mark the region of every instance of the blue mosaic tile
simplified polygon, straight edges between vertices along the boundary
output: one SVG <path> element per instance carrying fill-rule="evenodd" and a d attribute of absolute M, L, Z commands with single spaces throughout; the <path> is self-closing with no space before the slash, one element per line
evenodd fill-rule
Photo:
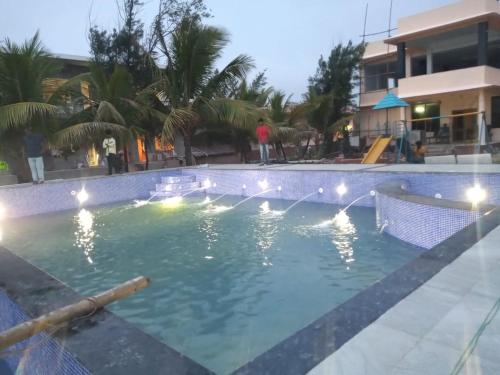
<path fill-rule="evenodd" d="M 90 372 L 59 344 L 44 333 L 40 333 L 29 339 L 15 345 L 8 349 L 14 353 L 4 358 L 8 366 L 14 373 L 34 375 L 90 375 Z M 4 330 L 30 319 L 4 292 L 0 290 L 0 331 Z M 25 350 L 28 346 L 30 350 Z"/>

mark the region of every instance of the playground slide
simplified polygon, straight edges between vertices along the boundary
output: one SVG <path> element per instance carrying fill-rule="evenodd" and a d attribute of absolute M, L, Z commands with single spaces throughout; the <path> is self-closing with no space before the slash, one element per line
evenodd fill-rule
<path fill-rule="evenodd" d="M 383 137 L 379 136 L 375 141 L 370 148 L 368 152 L 364 157 L 361 164 L 375 164 L 381 156 L 384 151 L 389 145 L 393 137 Z"/>

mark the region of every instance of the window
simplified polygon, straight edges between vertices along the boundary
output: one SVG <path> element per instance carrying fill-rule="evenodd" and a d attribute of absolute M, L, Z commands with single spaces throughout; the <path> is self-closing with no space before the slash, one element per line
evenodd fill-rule
<path fill-rule="evenodd" d="M 384 90 L 389 88 L 388 83 L 390 78 L 395 79 L 396 77 L 396 61 L 389 62 L 376 64 L 369 64 L 365 65 L 364 70 L 365 78 L 364 76 L 365 87 L 365 91 L 368 92 L 380 90 Z"/>
<path fill-rule="evenodd" d="M 411 76 L 418 76 L 427 74 L 427 58 L 424 54 L 424 56 L 420 56 L 414 57 L 411 60 Z"/>
<path fill-rule="evenodd" d="M 495 40 L 497 41 L 490 42 L 488 48 L 488 65 L 489 65 L 496 68 L 500 68 L 500 40 Z"/>
<path fill-rule="evenodd" d="M 464 47 L 462 48 L 450 50 L 433 54 L 433 73 L 443 72 L 448 71 L 467 68 L 478 66 L 477 62 L 478 56 L 477 45 L 474 46 Z"/>
<path fill-rule="evenodd" d="M 412 130 L 423 130 L 427 132 L 434 132 L 436 135 L 439 130 L 440 126 L 440 103 L 420 103 L 418 104 L 412 105 L 412 119 L 415 120 L 421 119 L 423 121 L 416 121 L 412 123 Z"/>
<path fill-rule="evenodd" d="M 491 124 L 492 128 L 500 128 L 500 96 L 496 96 L 498 97 L 492 97 L 492 103 L 491 101 L 492 109 L 492 119 Z"/>

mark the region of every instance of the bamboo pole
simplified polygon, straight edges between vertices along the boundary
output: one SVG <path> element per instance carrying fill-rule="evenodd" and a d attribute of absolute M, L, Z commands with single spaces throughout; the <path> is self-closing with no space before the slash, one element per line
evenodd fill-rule
<path fill-rule="evenodd" d="M 417 122 L 434 120 L 446 118 L 452 118 L 469 116 L 483 114 L 486 112 L 469 112 L 471 113 L 455 114 L 444 116 L 429 117 L 427 118 L 415 119 L 407 120 L 407 122 L 414 123 L 412 122 Z"/>
<path fill-rule="evenodd" d="M 111 289 L 94 296 L 82 300 L 78 302 L 58 309 L 34 319 L 20 324 L 0 333 L 0 350 L 3 350 L 15 344 L 25 340 L 35 335 L 40 332 L 47 330 L 68 322 L 73 319 L 90 315 L 100 308 L 114 301 L 125 298 L 139 290 L 148 286 L 151 281 L 147 278 L 141 276 L 126 282 Z"/>

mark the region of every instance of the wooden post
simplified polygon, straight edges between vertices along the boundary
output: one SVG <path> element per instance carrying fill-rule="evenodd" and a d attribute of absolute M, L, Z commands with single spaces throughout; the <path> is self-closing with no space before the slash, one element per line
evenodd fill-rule
<path fill-rule="evenodd" d="M 50 329 L 72 320 L 73 319 L 91 314 L 106 305 L 117 300 L 125 298 L 139 290 L 148 286 L 151 281 L 147 278 L 142 276 L 126 282 L 109 290 L 92 297 L 84 299 L 78 302 L 58 309 L 34 319 L 20 324 L 0 333 L 0 350 L 3 350 L 17 343 L 25 340 L 45 330 Z"/>

